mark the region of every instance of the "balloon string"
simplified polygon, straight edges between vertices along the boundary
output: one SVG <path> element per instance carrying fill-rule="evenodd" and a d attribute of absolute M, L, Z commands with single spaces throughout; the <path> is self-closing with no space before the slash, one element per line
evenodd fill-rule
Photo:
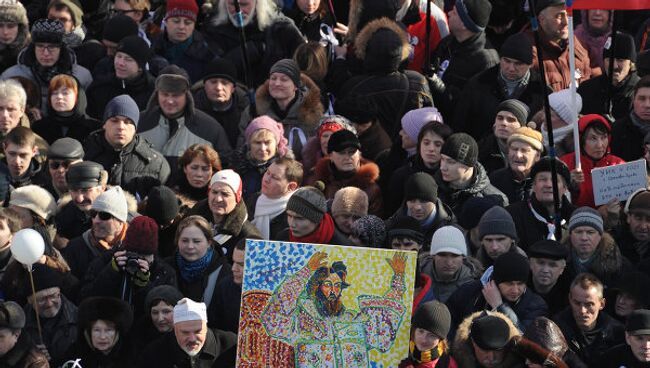
<path fill-rule="evenodd" d="M 32 272 L 32 267 L 28 265 L 28 269 L 31 286 L 33 295 L 33 305 L 36 317 L 37 326 L 39 335 L 40 343 L 43 344 L 42 331 L 40 320 L 40 318 L 38 308 L 38 302 L 36 299 L 36 295 L 33 277 Z"/>

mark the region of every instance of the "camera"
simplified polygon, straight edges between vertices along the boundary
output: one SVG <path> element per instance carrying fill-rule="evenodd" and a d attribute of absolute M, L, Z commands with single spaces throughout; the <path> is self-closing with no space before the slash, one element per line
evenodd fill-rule
<path fill-rule="evenodd" d="M 126 265 L 125 265 L 124 269 L 126 273 L 133 276 L 134 275 L 140 270 L 140 266 L 138 262 L 138 260 L 142 259 L 144 258 L 137 253 L 133 252 L 126 252 L 125 256 L 127 257 Z"/>

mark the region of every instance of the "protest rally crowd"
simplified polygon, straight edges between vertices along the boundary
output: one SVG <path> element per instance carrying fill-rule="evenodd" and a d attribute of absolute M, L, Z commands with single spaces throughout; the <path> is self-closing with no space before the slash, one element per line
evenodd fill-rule
<path fill-rule="evenodd" d="M 418 251 L 414 296 L 409 350 L 399 367 L 650 367 L 650 181 L 630 195 L 602 202 L 591 170 L 641 160 L 650 166 L 650 10 L 571 10 L 563 0 L 387 0 L 0 0 L 0 301 L 0 367 L 235 367 L 247 238 Z M 12 238 L 23 229 L 35 230 L 44 240 L 44 252 L 33 265 L 23 265 L 12 253 Z M 336 270 L 339 285 L 315 285 L 328 301 L 337 302 L 345 283 L 346 268 Z M 320 363 L 296 359 L 296 367 L 321 367 Z M 575 53 L 568 52 L 573 36 Z"/>

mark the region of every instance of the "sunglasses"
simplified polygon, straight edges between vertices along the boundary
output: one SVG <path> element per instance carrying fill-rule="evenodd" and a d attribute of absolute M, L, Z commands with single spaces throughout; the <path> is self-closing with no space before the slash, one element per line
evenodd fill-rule
<path fill-rule="evenodd" d="M 71 164 L 71 162 L 67 161 L 49 161 L 49 168 L 52 170 L 57 170 L 61 167 L 63 167 L 66 171 L 68 168 Z"/>
<path fill-rule="evenodd" d="M 93 219 L 98 215 L 100 219 L 101 220 L 106 221 L 112 219 L 113 217 L 110 213 L 104 212 L 100 212 L 92 210 L 88 212 L 90 216 L 92 220 Z"/>

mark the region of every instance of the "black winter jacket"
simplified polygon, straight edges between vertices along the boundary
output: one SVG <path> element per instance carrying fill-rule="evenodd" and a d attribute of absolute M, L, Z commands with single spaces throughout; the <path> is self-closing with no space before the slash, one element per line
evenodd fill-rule
<path fill-rule="evenodd" d="M 151 49 L 153 53 L 168 60 L 170 64 L 174 64 L 186 70 L 190 78 L 191 84 L 199 81 L 206 73 L 209 63 L 215 60 L 216 56 L 211 49 L 201 33 L 195 30 L 192 35 L 192 39 L 190 45 L 186 48 L 182 54 L 170 59 L 168 53 L 170 49 L 176 46 L 167 40 L 166 32 L 162 32 L 156 39 L 152 41 Z"/>
<path fill-rule="evenodd" d="M 47 141 L 48 145 L 59 139 L 65 137 L 69 137 L 77 140 L 82 143 L 90 133 L 100 128 L 101 126 L 99 121 L 86 115 L 87 104 L 85 92 L 80 88 L 77 97 L 77 101 L 71 112 L 64 115 L 53 110 L 49 98 L 48 101 L 48 115 L 37 121 L 32 124 L 32 130 L 37 134 Z"/>
<path fill-rule="evenodd" d="M 467 200 L 473 197 L 479 197 L 494 196 L 499 198 L 502 206 L 508 206 L 508 198 L 491 184 L 486 171 L 479 162 L 474 167 L 474 174 L 471 180 L 471 185 L 465 189 L 459 190 L 453 188 L 446 182 L 442 178 L 442 174 L 438 171 L 434 177 L 438 185 L 438 198 L 450 207 L 454 213 L 459 213 Z"/>
<path fill-rule="evenodd" d="M 216 110 L 208 99 L 203 87 L 194 93 L 194 97 L 195 107 L 215 119 L 224 129 L 231 147 L 236 147 L 237 145 L 240 133 L 239 125 L 243 111 L 249 106 L 250 102 L 243 87 L 238 85 L 232 95 L 230 107 L 225 110 L 221 111 Z"/>
<path fill-rule="evenodd" d="M 643 143 L 645 135 L 641 130 L 634 125 L 629 115 L 634 113 L 632 112 L 619 119 L 612 125 L 612 131 L 611 135 L 612 139 L 611 144 L 611 153 L 621 158 L 627 162 L 633 161 L 643 157 Z"/>
<path fill-rule="evenodd" d="M 88 114 L 93 117 L 99 119 L 103 118 L 104 109 L 110 100 L 119 95 L 126 94 L 132 97 L 141 111 L 145 110 L 148 102 L 154 90 L 155 78 L 146 70 L 139 76 L 131 80 L 123 80 L 116 77 L 114 69 L 112 67 L 109 74 L 99 74 L 89 87 L 87 92 L 89 103 Z"/>
<path fill-rule="evenodd" d="M 517 202 L 529 200 L 528 199 L 530 195 L 529 193 L 532 186 L 532 178 L 527 178 L 520 182 L 515 180 L 514 176 L 510 168 L 506 167 L 505 168 L 499 169 L 489 174 L 489 177 L 491 184 L 506 195 L 510 204 L 513 204 Z"/>
<path fill-rule="evenodd" d="M 608 86 L 609 82 L 609 78 L 605 73 L 597 77 L 587 80 L 581 83 L 577 91 L 582 98 L 582 114 L 599 114 L 604 115 L 609 113 L 606 109 L 606 103 L 609 92 Z M 622 85 L 613 87 L 613 94 L 611 99 L 612 107 L 611 114 L 614 119 L 621 119 L 627 116 L 630 111 L 634 92 L 634 87 L 640 79 L 636 72 L 631 72 L 629 76 L 624 80 Z"/>

